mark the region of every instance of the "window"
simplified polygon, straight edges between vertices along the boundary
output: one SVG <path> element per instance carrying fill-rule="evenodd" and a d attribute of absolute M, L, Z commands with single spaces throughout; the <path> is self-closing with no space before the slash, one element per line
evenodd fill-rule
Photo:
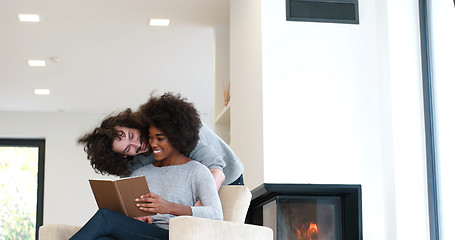
<path fill-rule="evenodd" d="M 0 139 L 0 192 L 2 193 L 0 197 L 0 218 L 2 219 L 0 223 L 0 239 L 38 239 L 38 229 L 42 224 L 43 212 L 44 162 L 44 151 L 45 141 L 40 139 Z"/>
<path fill-rule="evenodd" d="M 455 181 L 455 165 L 454 161 L 455 157 L 455 113 L 453 106 L 455 99 L 455 74 L 453 70 L 453 64 L 455 60 L 455 33 L 452 26 L 455 21 L 455 2 L 449 1 L 420 0 L 420 10 L 423 78 L 425 109 L 427 153 L 428 186 L 431 239 L 455 239 L 455 229 L 449 226 L 455 225 L 455 209 L 453 203 L 455 199 L 455 190 L 449 185 Z"/>

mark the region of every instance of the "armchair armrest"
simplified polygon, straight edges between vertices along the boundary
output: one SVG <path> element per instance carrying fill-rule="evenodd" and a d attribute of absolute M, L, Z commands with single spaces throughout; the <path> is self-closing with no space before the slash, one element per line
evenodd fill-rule
<path fill-rule="evenodd" d="M 182 239 L 189 240 L 211 240 L 215 239 L 220 240 L 229 240 L 233 239 L 240 240 L 273 240 L 273 232 L 270 228 L 261 226 L 239 223 L 209 219 L 187 216 L 179 216 L 171 219 L 169 223 L 169 240 L 178 240 Z"/>
<path fill-rule="evenodd" d="M 73 226 L 60 224 L 47 224 L 49 225 L 44 225 L 39 228 L 39 239 L 42 240 L 67 240 L 77 232 L 81 227 L 77 226 Z"/>
<path fill-rule="evenodd" d="M 182 239 L 191 240 L 211 240 L 215 239 L 220 240 L 234 239 L 241 240 L 273 240 L 273 232 L 270 228 L 248 224 L 236 223 L 225 221 L 216 220 L 201 218 L 186 216 L 181 216 L 179 217 L 175 217 L 170 220 L 170 233 L 169 231 L 170 240 L 178 240 Z M 77 232 L 82 227 L 59 224 L 47 224 L 49 225 L 44 225 L 39 228 L 39 240 L 67 240 Z"/>

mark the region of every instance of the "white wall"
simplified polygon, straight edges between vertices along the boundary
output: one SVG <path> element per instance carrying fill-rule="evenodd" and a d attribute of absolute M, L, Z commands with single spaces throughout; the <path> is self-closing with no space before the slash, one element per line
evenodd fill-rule
<path fill-rule="evenodd" d="M 235 96 L 236 92 L 232 89 L 232 112 L 251 112 L 251 102 L 257 101 L 246 93 L 250 92 L 252 96 L 262 96 L 262 118 L 256 116 L 253 123 L 249 121 L 250 115 L 232 114 L 232 122 L 245 121 L 242 125 L 231 124 L 232 132 L 238 133 L 259 134 L 250 130 L 254 124 L 263 124 L 263 146 L 252 148 L 248 145 L 255 136 L 233 139 L 232 145 L 246 166 L 247 185 L 253 188 L 264 182 L 271 183 L 315 183 L 362 184 L 363 233 L 364 239 L 428 239 L 428 219 L 426 205 L 425 160 L 420 70 L 419 39 L 417 15 L 418 10 L 416 1 L 360 1 L 360 25 L 285 21 L 285 1 L 245 1 L 242 7 L 233 8 L 231 3 L 231 39 L 237 37 L 232 18 L 240 17 L 247 25 L 236 25 L 247 34 L 242 41 L 231 42 L 231 83 L 242 85 L 241 94 Z M 259 151 L 263 153 L 263 174 L 247 175 L 254 170 L 261 171 L 254 166 L 258 159 L 250 159 L 251 152 Z M 254 84 L 245 83 L 245 76 L 255 75 Z M 261 32 L 261 39 L 251 38 L 251 32 Z M 252 50 L 259 46 L 262 52 L 257 53 Z M 240 67 L 241 63 L 254 68 Z M 255 83 L 260 76 L 262 84 Z"/>
<path fill-rule="evenodd" d="M 231 0 L 230 11 L 231 11 L 230 26 L 230 60 L 231 92 L 231 146 L 240 158 L 245 167 L 244 176 L 245 183 L 253 190 L 252 186 L 257 186 L 264 182 L 264 171 L 262 134 L 263 130 L 262 123 L 262 65 L 261 61 L 262 57 L 261 46 L 261 0 Z"/>

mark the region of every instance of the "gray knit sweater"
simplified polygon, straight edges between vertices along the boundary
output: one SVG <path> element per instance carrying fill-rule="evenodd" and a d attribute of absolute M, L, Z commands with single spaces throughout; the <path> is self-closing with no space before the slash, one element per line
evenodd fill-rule
<path fill-rule="evenodd" d="M 193 216 L 221 220 L 223 219 L 222 209 L 221 204 L 214 179 L 208 168 L 196 161 L 189 161 L 188 163 L 177 165 L 162 167 L 157 167 L 152 164 L 145 166 L 134 171 L 131 176 L 145 176 L 151 192 L 159 195 L 168 201 L 188 206 L 190 206 L 193 214 Z M 153 224 L 162 228 L 168 229 L 169 219 L 176 216 L 169 214 L 158 214 L 153 216 Z M 203 206 L 195 208 L 194 204 L 198 199 L 201 200 Z"/>

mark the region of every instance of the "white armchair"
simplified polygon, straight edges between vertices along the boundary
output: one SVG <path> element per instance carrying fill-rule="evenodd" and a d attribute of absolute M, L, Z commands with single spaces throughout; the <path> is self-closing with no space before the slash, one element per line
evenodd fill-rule
<path fill-rule="evenodd" d="M 179 216 L 171 219 L 169 225 L 169 234 L 170 240 L 211 240 L 215 239 L 220 240 L 228 239 L 245 240 L 273 240 L 273 233 L 271 229 L 266 227 L 246 224 L 244 222 L 251 199 L 251 194 L 249 190 L 246 186 L 222 186 L 219 192 L 223 210 L 224 217 L 224 221 L 186 216 Z M 42 225 L 39 230 L 39 240 L 66 240 L 81 228 L 80 227 L 58 224 Z"/>

